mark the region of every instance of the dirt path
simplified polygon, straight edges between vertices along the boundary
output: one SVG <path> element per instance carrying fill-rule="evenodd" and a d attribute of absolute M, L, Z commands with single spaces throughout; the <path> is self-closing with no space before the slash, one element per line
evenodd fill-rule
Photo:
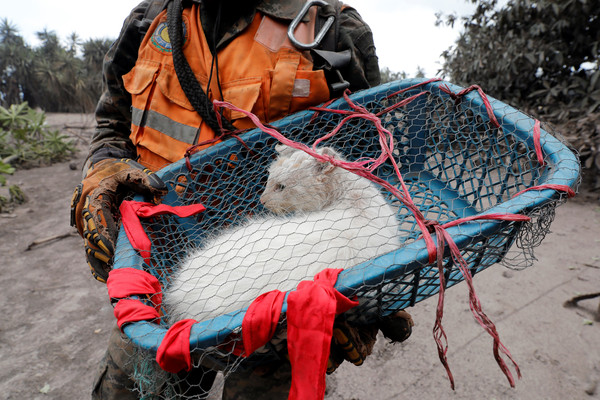
<path fill-rule="evenodd" d="M 537 250 L 538 261 L 529 269 L 518 272 L 495 266 L 478 275 L 474 281 L 484 309 L 496 324 L 504 343 L 512 353 L 524 376 L 512 390 L 493 358 L 491 340 L 473 319 L 468 307 L 466 285 L 462 284 L 448 291 L 444 323 L 449 342 L 449 361 L 458 387 L 453 394 L 438 358 L 431 332 L 434 320 L 435 298 L 418 304 L 410 310 L 417 324 L 412 337 L 403 345 L 390 345 L 380 339 L 373 354 L 361 368 L 345 364 L 329 379 L 329 400 L 350 399 L 372 400 L 395 399 L 600 399 L 600 322 L 593 321 L 600 300 L 583 301 L 580 308 L 563 308 L 563 302 L 576 294 L 600 291 L 600 203 L 597 198 L 582 196 L 559 208 L 551 233 Z M 74 231 L 69 226 L 69 203 L 73 187 L 80 181 L 81 156 L 74 161 L 76 169 L 70 169 L 68 163 L 17 172 L 10 181 L 19 184 L 29 197 L 29 202 L 10 215 L 0 215 L 0 310 L 3 316 L 0 331 L 0 399 L 88 399 L 95 369 L 104 352 L 113 318 L 104 286 L 93 280 L 85 264 L 81 239 L 74 235 L 25 250 L 34 240 Z M 70 116 L 69 126 L 92 123 L 89 118 Z M 84 142 L 89 132 L 71 128 Z M 65 116 L 50 121 L 64 128 Z"/>

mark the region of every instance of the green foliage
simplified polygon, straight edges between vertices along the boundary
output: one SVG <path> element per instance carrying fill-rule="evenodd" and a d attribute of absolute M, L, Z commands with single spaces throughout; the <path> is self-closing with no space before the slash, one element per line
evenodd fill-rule
<path fill-rule="evenodd" d="M 71 34 L 64 45 L 53 31 L 44 30 L 37 33 L 41 44 L 35 49 L 25 43 L 15 27 L 6 19 L 1 19 L 0 24 L 0 105 L 6 106 L 26 101 L 33 107 L 39 107 L 48 112 L 91 112 L 101 93 L 101 71 L 104 54 L 108 51 L 111 41 L 107 39 L 91 39 L 83 42 L 75 33 Z"/>
<path fill-rule="evenodd" d="M 10 212 L 16 205 L 23 204 L 28 201 L 27 197 L 21 188 L 17 185 L 12 185 L 8 187 L 8 191 L 3 191 L 0 195 L 0 213 L 6 212 Z"/>
<path fill-rule="evenodd" d="M 7 179 L 5 175 L 9 175 L 15 173 L 15 168 L 8 164 L 0 160 L 0 187 L 5 186 L 7 182 Z M 0 213 L 4 212 L 10 209 L 11 203 L 10 195 L 11 191 L 9 187 L 9 196 L 7 197 L 0 194 Z"/>
<path fill-rule="evenodd" d="M 380 69 L 381 83 L 386 83 L 401 79 L 406 79 L 408 75 L 404 72 L 395 72 L 391 71 L 388 67 L 383 67 L 385 68 Z"/>
<path fill-rule="evenodd" d="M 61 134 L 56 130 L 49 129 L 45 124 L 45 114 L 33 109 L 26 103 L 14 104 L 7 108 L 0 106 L 0 186 L 5 186 L 7 182 L 7 176 L 15 172 L 15 166 L 27 167 L 47 164 L 68 159 L 75 151 L 75 146 L 67 136 Z M 8 196 L 0 196 L 0 212 L 10 211 L 14 205 L 26 202 L 27 198 L 19 186 L 11 185 L 8 189 Z"/>
<path fill-rule="evenodd" d="M 441 54 L 445 61 L 442 72 L 450 80 L 461 85 L 480 84 L 488 94 L 535 114 L 559 127 L 572 126 L 588 126 L 585 120 L 598 121 L 600 112 L 600 0 L 509 0 L 505 6 L 498 8 L 496 0 L 468 0 L 477 5 L 473 14 L 459 18 L 455 15 L 438 16 L 438 24 L 446 23 L 451 26 L 461 20 L 464 29 L 453 47 Z M 567 132 L 568 138 L 580 153 L 600 162 L 598 129 Z M 595 166 L 595 162 L 583 159 L 585 165 Z"/>
<path fill-rule="evenodd" d="M 395 72 L 391 71 L 388 67 L 380 68 L 381 84 L 385 83 L 390 82 L 397 80 L 409 78 L 409 76 L 405 71 L 399 72 Z M 425 77 L 425 73 L 423 69 L 418 65 L 417 70 L 413 76 L 417 78 L 421 78 Z"/>
<path fill-rule="evenodd" d="M 462 18 L 464 29 L 455 46 L 443 54 L 445 61 L 443 71 L 454 81 L 461 84 L 480 83 L 494 96 L 519 105 L 544 107 L 543 112 L 553 114 L 554 110 L 550 108 L 560 105 L 567 108 L 562 117 L 600 110 L 600 71 L 598 63 L 600 59 L 600 3 L 596 0 L 511 0 L 502 9 L 496 9 L 496 0 L 479 0 L 474 15 Z M 456 16 L 446 22 L 452 24 Z"/>
<path fill-rule="evenodd" d="M 8 108 L 0 107 L 0 159 L 15 165 L 29 166 L 39 164 L 47 164 L 68 159 L 75 152 L 75 147 L 66 135 L 61 135 L 58 131 L 49 129 L 45 124 L 45 114 L 32 109 L 26 102 L 16 105 L 12 105 Z"/>
<path fill-rule="evenodd" d="M 9 201 L 14 204 L 22 204 L 26 202 L 27 202 L 27 197 L 23 191 L 19 186 L 15 185 L 11 185 L 9 188 L 10 199 Z"/>
<path fill-rule="evenodd" d="M 2 186 L 6 185 L 6 176 L 4 175 L 9 175 L 14 173 L 16 169 L 9 164 L 7 164 L 0 160 L 0 186 Z"/>

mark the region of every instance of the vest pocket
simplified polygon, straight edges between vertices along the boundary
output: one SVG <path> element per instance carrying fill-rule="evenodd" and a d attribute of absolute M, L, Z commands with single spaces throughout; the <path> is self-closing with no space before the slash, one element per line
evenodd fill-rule
<path fill-rule="evenodd" d="M 194 111 L 193 107 L 189 101 L 179 82 L 178 78 L 174 69 L 171 65 L 164 65 L 157 79 L 158 86 L 162 94 L 170 101 L 190 111 Z M 201 79 L 200 82 L 204 82 L 206 81 Z"/>
<path fill-rule="evenodd" d="M 268 121 L 273 121 L 281 118 L 287 115 L 321 103 L 329 100 L 329 91 L 323 70 L 311 70 L 301 65 L 301 58 L 300 54 L 290 52 L 281 55 L 272 73 L 270 88 L 270 94 L 268 116 Z"/>
<path fill-rule="evenodd" d="M 262 121 L 264 121 L 264 111 L 262 106 L 257 101 L 259 97 L 261 89 L 261 77 L 256 77 L 229 82 L 222 85 L 223 96 L 225 101 L 230 103 L 240 109 L 251 112 L 257 116 Z M 251 121 L 247 118 L 245 114 L 236 110 L 223 109 L 223 115 L 233 123 L 235 123 L 236 127 L 241 129 L 245 129 L 249 127 L 254 127 Z"/>
<path fill-rule="evenodd" d="M 180 159 L 199 134 L 201 129 L 201 119 L 193 109 L 179 85 L 172 67 L 148 60 L 139 61 L 132 71 L 123 77 L 126 89 L 132 94 L 132 129 L 130 137 L 133 143 L 137 148 L 141 163 L 152 168 Z"/>
<path fill-rule="evenodd" d="M 160 67 L 160 63 L 152 61 L 142 61 L 135 65 L 133 69 L 122 77 L 125 88 L 131 95 L 139 95 L 152 83 Z"/>
<path fill-rule="evenodd" d="M 247 78 L 224 83 L 221 84 L 224 99 L 236 107 L 248 111 L 252 112 L 262 119 L 264 114 L 261 107 L 256 107 L 257 101 L 259 97 L 261 89 L 261 78 L 258 77 L 254 78 Z M 157 84 L 161 94 L 170 102 L 184 109 L 179 112 L 180 118 L 183 123 L 189 123 L 196 122 L 197 127 L 200 123 L 200 118 L 187 98 L 179 82 L 173 67 L 169 65 L 164 65 L 157 79 Z M 249 119 L 240 125 L 241 120 L 247 118 L 245 114 L 235 110 L 223 109 L 222 111 L 224 116 L 238 127 L 243 129 L 249 125 L 253 127 Z M 214 93 L 218 88 L 214 83 L 208 95 L 211 102 L 214 97 Z M 206 78 L 198 75 L 197 78 L 203 87 L 206 85 Z M 182 117 L 186 113 L 185 109 L 192 114 L 188 117 Z"/>

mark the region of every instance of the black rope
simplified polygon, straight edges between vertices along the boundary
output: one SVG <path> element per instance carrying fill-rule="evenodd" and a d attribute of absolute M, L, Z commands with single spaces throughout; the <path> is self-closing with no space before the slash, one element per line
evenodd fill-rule
<path fill-rule="evenodd" d="M 180 84 L 186 96 L 195 110 L 217 135 L 223 133 L 222 129 L 235 132 L 236 128 L 228 120 L 220 116 L 222 127 L 219 123 L 219 119 L 208 97 L 197 80 L 192 70 L 183 53 L 183 45 L 182 0 L 171 0 L 168 5 L 167 10 L 167 16 L 168 32 L 171 44 L 174 67 Z"/>
<path fill-rule="evenodd" d="M 215 20 L 212 35 L 208 42 L 209 42 L 209 47 L 212 54 L 212 58 L 210 71 L 208 83 L 207 87 L 210 87 L 211 85 L 213 75 L 213 71 L 216 70 L 216 80 L 220 95 L 222 100 L 224 100 L 220 79 L 219 72 L 218 60 L 217 47 L 217 38 L 219 34 L 220 25 L 221 23 L 222 3 L 220 0 L 217 5 L 216 17 Z"/>

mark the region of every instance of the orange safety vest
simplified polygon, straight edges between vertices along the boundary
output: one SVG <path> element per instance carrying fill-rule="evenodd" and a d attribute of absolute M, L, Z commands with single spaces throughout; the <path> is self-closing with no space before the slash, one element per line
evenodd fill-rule
<path fill-rule="evenodd" d="M 257 12 L 251 24 L 227 45 L 218 51 L 219 77 L 224 100 L 258 116 L 260 120 L 267 123 L 328 100 L 330 95 L 323 70 L 312 71 L 313 64 L 308 52 L 295 49 L 287 37 L 287 25 Z M 192 107 L 180 85 L 174 69 L 167 27 L 166 9 L 154 20 L 140 46 L 137 62 L 132 70 L 123 77 L 125 87 L 132 97 L 132 127 L 130 137 L 138 152 L 140 163 L 155 171 L 183 157 L 190 146 L 214 138 L 215 134 Z M 195 4 L 183 10 L 184 32 L 183 52 L 194 73 L 211 101 L 221 97 L 214 70 L 210 88 L 206 91 L 213 58 L 201 26 L 199 6 Z M 295 33 L 296 38 L 305 43 L 314 41 L 314 24 L 316 11 L 312 7 L 309 22 L 301 22 Z M 237 129 L 253 128 L 251 121 L 240 112 L 225 110 L 223 115 L 230 120 Z"/>

